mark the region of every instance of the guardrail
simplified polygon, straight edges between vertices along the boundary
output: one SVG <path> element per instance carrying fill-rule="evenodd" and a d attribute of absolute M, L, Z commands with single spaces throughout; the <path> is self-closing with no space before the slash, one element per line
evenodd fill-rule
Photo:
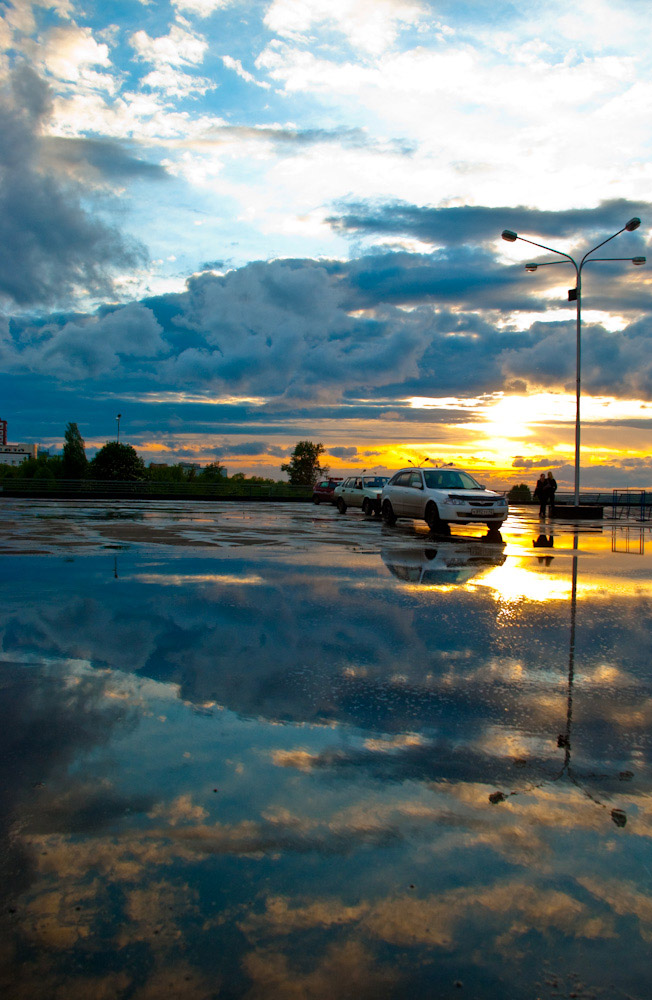
<path fill-rule="evenodd" d="M 258 500 L 309 501 L 312 497 L 312 487 L 287 484 L 261 484 L 241 482 L 209 483 L 202 484 L 193 482 L 179 483 L 143 481 L 122 482 L 93 480 L 56 480 L 35 478 L 22 480 L 5 479 L 0 481 L 0 497 L 59 499 L 172 499 L 207 500 Z"/>

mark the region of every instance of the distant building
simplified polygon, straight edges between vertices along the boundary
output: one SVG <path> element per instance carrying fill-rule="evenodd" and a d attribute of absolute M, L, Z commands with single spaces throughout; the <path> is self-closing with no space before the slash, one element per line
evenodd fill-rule
<path fill-rule="evenodd" d="M 6 445 L 0 445 L 0 464 L 5 465 L 17 466 L 27 459 L 37 457 L 37 445 L 25 445 L 21 444 L 13 445 Z"/>
<path fill-rule="evenodd" d="M 7 444 L 7 421 L 0 418 L 0 464 L 14 466 L 20 465 L 24 461 L 28 459 L 37 457 L 38 446 L 35 444 L 30 445 L 26 444 L 17 444 L 13 445 Z"/>

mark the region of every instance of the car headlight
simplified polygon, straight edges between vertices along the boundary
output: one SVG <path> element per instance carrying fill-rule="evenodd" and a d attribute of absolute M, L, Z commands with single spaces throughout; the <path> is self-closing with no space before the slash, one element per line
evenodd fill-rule
<path fill-rule="evenodd" d="M 467 501 L 461 499 L 448 497 L 446 503 L 452 506 L 467 506 Z"/>

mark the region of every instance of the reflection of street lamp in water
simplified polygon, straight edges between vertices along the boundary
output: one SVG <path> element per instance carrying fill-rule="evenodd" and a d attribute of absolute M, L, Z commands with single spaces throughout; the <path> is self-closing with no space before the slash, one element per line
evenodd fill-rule
<path fill-rule="evenodd" d="M 608 807 L 583 786 L 573 771 L 571 761 L 571 744 L 573 700 L 574 669 L 576 634 L 578 538 L 577 530 L 575 530 L 573 540 L 570 641 L 569 646 L 567 703 L 565 731 L 557 736 L 557 746 L 564 749 L 564 762 L 558 774 L 549 781 L 554 782 L 560 780 L 564 775 L 592 801 L 603 808 Z M 496 804 L 520 793 L 518 790 L 507 793 L 497 791 L 489 794 L 489 802 Z M 610 814 L 613 821 L 619 827 L 625 826 L 627 821 L 626 813 L 622 809 L 613 808 Z M 526 792 L 543 787 L 545 780 L 520 790 Z M 626 777 L 624 772 L 620 778 Z"/>

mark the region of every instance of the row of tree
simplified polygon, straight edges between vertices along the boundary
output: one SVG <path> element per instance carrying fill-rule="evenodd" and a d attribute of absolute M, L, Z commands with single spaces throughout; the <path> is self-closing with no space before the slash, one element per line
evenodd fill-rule
<path fill-rule="evenodd" d="M 108 442 L 100 449 L 92 460 L 87 459 L 84 441 L 76 423 L 70 422 L 66 427 L 62 454 L 55 456 L 44 455 L 25 461 L 18 466 L 0 466 L 0 477 L 23 479 L 88 479 L 126 482 L 131 481 L 188 482 L 207 483 L 244 481 L 248 483 L 269 484 L 285 481 L 255 476 L 247 477 L 241 472 L 227 478 L 224 466 L 217 462 L 198 468 L 182 464 L 167 466 L 156 465 L 148 467 L 132 446 L 114 441 Z M 320 463 L 325 449 L 323 444 L 310 441 L 299 441 L 293 451 L 289 461 L 281 465 L 281 471 L 286 473 L 291 485 L 312 486 L 320 479 L 328 475 L 329 467 Z M 511 488 L 507 498 L 513 502 L 532 500 L 528 485 L 522 483 Z"/>
<path fill-rule="evenodd" d="M 287 481 L 237 473 L 227 478 L 225 467 L 217 461 L 200 468 L 186 464 L 146 466 L 142 458 L 131 445 L 112 441 L 106 443 L 90 461 L 86 456 L 85 443 L 76 423 L 71 422 L 66 425 L 63 450 L 60 455 L 42 455 L 26 460 L 17 466 L 0 465 L 0 478 L 11 479 L 79 480 L 86 479 L 123 482 L 144 481 L 203 484 L 225 482 L 244 482 L 256 484 L 271 484 Z M 321 477 L 328 473 L 328 468 L 321 466 L 319 459 L 324 450 L 323 445 L 303 440 L 297 444 L 288 463 L 282 465 L 280 470 L 288 474 L 289 483 L 296 485 L 312 485 Z"/>
<path fill-rule="evenodd" d="M 17 479 L 76 480 L 87 479 L 124 482 L 133 481 L 198 482 L 207 484 L 226 480 L 225 467 L 217 461 L 201 468 L 180 464 L 169 466 L 146 466 L 142 458 L 131 445 L 112 441 L 106 443 L 90 461 L 86 456 L 85 443 L 76 423 L 71 422 L 66 426 L 62 455 L 43 455 L 29 459 L 16 466 L 0 465 L 0 476 L 6 479 Z M 247 482 L 273 483 L 273 481 L 251 476 Z M 246 479 L 245 474 L 235 474 L 230 480 Z"/>

